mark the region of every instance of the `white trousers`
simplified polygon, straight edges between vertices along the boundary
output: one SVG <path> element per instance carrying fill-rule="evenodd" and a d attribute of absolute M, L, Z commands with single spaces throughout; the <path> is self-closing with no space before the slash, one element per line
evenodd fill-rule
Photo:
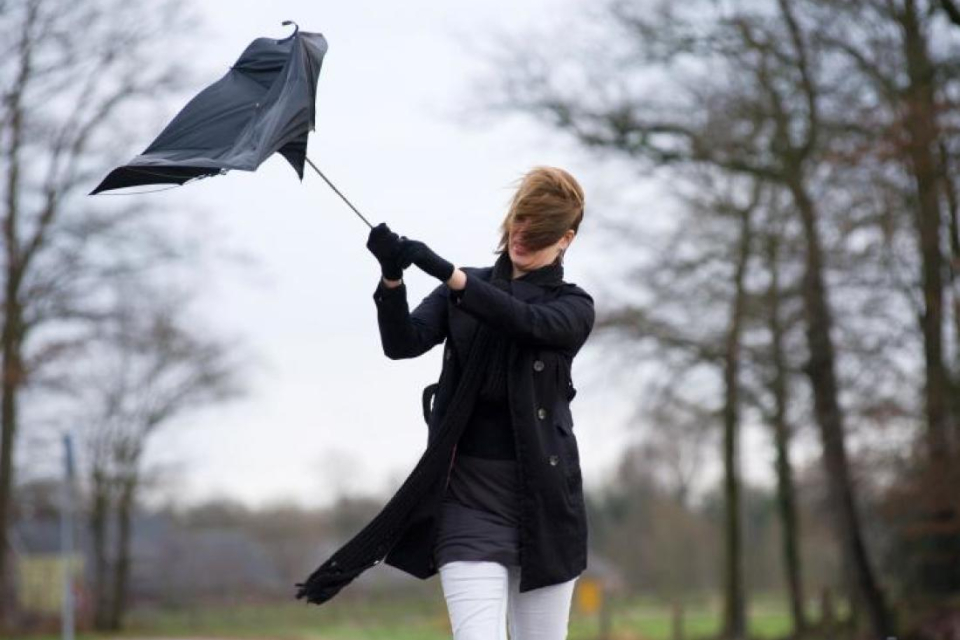
<path fill-rule="evenodd" d="M 507 640 L 507 626 L 510 640 L 566 640 L 569 614 L 576 577 L 566 582 L 519 593 L 519 566 L 506 566 L 498 562 L 484 561 L 451 561 L 440 566 L 439 573 L 455 640 Z"/>

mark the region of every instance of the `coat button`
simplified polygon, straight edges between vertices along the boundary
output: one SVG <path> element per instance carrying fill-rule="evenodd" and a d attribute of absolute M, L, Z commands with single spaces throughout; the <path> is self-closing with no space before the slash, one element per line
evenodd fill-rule
<path fill-rule="evenodd" d="M 544 369 L 544 365 L 543 361 L 538 359 L 534 361 L 533 366 L 534 370 L 538 372 L 542 371 Z"/>
<path fill-rule="evenodd" d="M 445 360 L 449 360 L 451 358 L 451 354 L 452 355 L 450 350 L 447 350 L 444 355 Z"/>
<path fill-rule="evenodd" d="M 546 418 L 546 410 L 542 407 L 538 409 L 537 414 L 538 418 L 542 420 Z"/>
<path fill-rule="evenodd" d="M 559 459 L 557 455 L 551 455 L 549 459 L 549 462 L 551 466 L 556 466 L 558 463 Z"/>

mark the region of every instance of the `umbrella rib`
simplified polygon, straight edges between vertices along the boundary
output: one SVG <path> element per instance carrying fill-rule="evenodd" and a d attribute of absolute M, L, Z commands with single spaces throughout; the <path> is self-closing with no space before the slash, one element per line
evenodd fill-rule
<path fill-rule="evenodd" d="M 305 157 L 306 162 L 320 175 L 337 195 L 339 195 L 348 206 L 372 229 L 374 227 L 332 183 L 308 157 Z"/>

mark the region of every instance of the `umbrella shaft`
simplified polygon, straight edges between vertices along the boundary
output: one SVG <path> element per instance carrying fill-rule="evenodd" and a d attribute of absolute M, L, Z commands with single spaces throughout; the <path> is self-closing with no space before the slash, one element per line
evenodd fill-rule
<path fill-rule="evenodd" d="M 337 195 L 339 195 L 348 206 L 372 229 L 374 227 L 332 183 L 307 156 L 306 162 L 318 173 Z"/>

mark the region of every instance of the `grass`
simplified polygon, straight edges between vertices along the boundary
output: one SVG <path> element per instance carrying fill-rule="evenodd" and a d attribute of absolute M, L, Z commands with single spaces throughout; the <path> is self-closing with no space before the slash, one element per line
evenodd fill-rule
<path fill-rule="evenodd" d="M 78 634 L 77 640 L 119 640 L 123 638 L 224 638 L 261 640 L 449 640 L 452 636 L 442 595 L 438 587 L 435 595 L 406 596 L 395 593 L 376 594 L 361 598 L 342 595 L 335 601 L 319 607 L 300 602 L 263 604 L 250 602 L 226 605 L 195 607 L 179 610 L 135 610 L 128 618 L 125 632 L 119 635 Z M 613 640 L 670 640 L 672 636 L 672 616 L 670 607 L 662 601 L 649 597 L 610 600 Z M 749 613 L 749 633 L 753 638 L 770 639 L 786 636 L 792 628 L 786 602 L 776 597 L 753 597 Z M 684 612 L 684 636 L 689 640 L 705 639 L 715 635 L 720 630 L 720 609 L 718 601 L 709 599 L 691 599 Z M 570 616 L 569 640 L 593 640 L 599 634 L 598 614 L 584 614 L 574 606 Z M 57 640 L 58 636 L 34 636 L 29 640 Z"/>

